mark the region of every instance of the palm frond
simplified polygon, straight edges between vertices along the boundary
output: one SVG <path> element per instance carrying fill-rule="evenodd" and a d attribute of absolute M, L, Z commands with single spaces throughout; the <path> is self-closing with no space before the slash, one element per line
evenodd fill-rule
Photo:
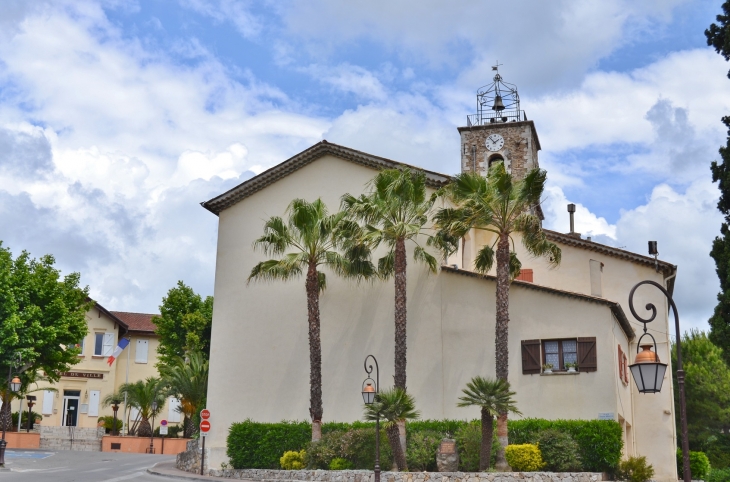
<path fill-rule="evenodd" d="M 373 421 L 378 418 L 386 420 L 385 427 L 391 426 L 396 424 L 401 420 L 414 420 L 420 418 L 420 413 L 415 407 L 415 401 L 414 397 L 401 388 L 395 386 L 394 388 L 386 389 L 377 394 L 375 402 L 371 404 L 365 405 L 364 419 Z"/>
<path fill-rule="evenodd" d="M 477 406 L 484 408 L 492 414 L 499 413 L 510 412 L 521 415 L 513 398 L 516 393 L 511 391 L 509 382 L 501 379 L 491 379 L 478 376 L 473 378 L 467 383 L 467 387 L 462 390 L 463 396 L 459 398 L 458 407 Z"/>
<path fill-rule="evenodd" d="M 474 261 L 474 267 L 475 271 L 479 273 L 486 274 L 492 269 L 494 262 L 495 256 L 495 252 L 493 248 L 488 245 L 484 245 L 478 252 L 475 260 Z"/>
<path fill-rule="evenodd" d="M 420 246 L 416 246 L 413 254 L 414 260 L 419 261 L 426 265 L 432 273 L 436 273 L 438 270 L 438 262 L 436 258 L 427 252 L 424 248 Z"/>
<path fill-rule="evenodd" d="M 510 251 L 509 269 L 510 275 L 510 279 L 513 279 L 520 275 L 522 264 L 518 258 L 516 253 L 514 251 Z"/>

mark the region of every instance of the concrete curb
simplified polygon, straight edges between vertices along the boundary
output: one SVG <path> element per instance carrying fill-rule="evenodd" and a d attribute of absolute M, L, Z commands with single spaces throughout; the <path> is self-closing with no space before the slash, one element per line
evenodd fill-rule
<path fill-rule="evenodd" d="M 146 470 L 150 474 L 179 480 L 198 481 L 209 481 L 214 480 L 221 481 L 222 477 L 217 477 L 194 474 L 182 471 L 174 467 L 174 465 L 170 466 L 171 462 L 159 462 L 152 467 Z"/>

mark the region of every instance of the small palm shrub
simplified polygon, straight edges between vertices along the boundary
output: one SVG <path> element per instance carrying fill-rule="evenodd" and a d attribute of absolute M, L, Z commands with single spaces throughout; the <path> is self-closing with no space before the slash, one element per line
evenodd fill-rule
<path fill-rule="evenodd" d="M 630 457 L 629 459 L 619 462 L 618 468 L 616 472 L 616 479 L 620 481 L 635 482 L 648 482 L 654 475 L 653 465 L 647 464 L 645 455 L 639 457 Z"/>
<path fill-rule="evenodd" d="M 693 480 L 706 480 L 710 472 L 711 466 L 708 458 L 704 452 L 694 451 L 690 451 L 690 467 L 691 475 Z M 677 463 L 678 475 L 682 477 L 684 470 L 683 457 L 681 449 L 677 449 Z"/>
<path fill-rule="evenodd" d="M 107 434 L 111 433 L 114 428 L 114 416 L 99 416 L 97 422 L 104 425 L 103 426 Z M 116 423 L 116 430 L 118 434 L 122 430 L 123 424 L 122 420 L 117 416 Z M 157 436 L 159 433 L 159 429 L 158 427 L 156 434 Z"/>
<path fill-rule="evenodd" d="M 336 457 L 330 462 L 329 467 L 330 470 L 348 470 L 353 468 L 353 464 L 346 459 L 340 457 Z"/>
<path fill-rule="evenodd" d="M 730 468 L 726 468 L 722 469 L 711 469 L 708 477 L 706 482 L 730 482 Z"/>
<path fill-rule="evenodd" d="M 280 459 L 280 464 L 282 469 L 289 470 L 300 470 L 305 468 L 305 464 L 306 452 L 303 450 L 298 452 L 294 451 L 286 451 Z"/>
<path fill-rule="evenodd" d="M 508 463 L 514 471 L 525 472 L 532 472 L 541 470 L 545 464 L 544 464 L 541 453 L 537 445 L 531 444 L 523 444 L 519 445 L 508 445 L 505 450 L 505 455 Z"/>
<path fill-rule="evenodd" d="M 575 472 L 582 471 L 582 465 L 579 453 L 579 446 L 569 434 L 552 429 L 542 431 L 539 435 L 537 439 L 540 452 L 545 463 L 546 470 L 557 472 Z"/>
<path fill-rule="evenodd" d="M 420 471 L 436 471 L 436 456 L 439 444 L 443 436 L 441 433 L 433 431 L 423 431 L 414 433 L 408 436 L 407 445 L 406 457 L 409 469 Z"/>

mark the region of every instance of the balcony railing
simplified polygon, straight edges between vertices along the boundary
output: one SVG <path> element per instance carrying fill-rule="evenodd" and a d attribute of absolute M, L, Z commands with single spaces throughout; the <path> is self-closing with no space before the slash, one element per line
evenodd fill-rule
<path fill-rule="evenodd" d="M 467 115 L 467 127 L 485 125 L 499 123 L 513 122 L 520 121 L 526 121 L 527 118 L 524 110 L 505 110 L 500 112 L 494 111 L 487 111 L 480 114 Z"/>

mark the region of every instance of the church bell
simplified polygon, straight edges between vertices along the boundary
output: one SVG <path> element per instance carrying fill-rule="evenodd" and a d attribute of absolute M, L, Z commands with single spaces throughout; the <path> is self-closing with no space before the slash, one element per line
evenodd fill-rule
<path fill-rule="evenodd" d="M 503 103 L 501 95 L 497 95 L 495 98 L 494 104 L 492 108 L 492 110 L 499 111 L 501 111 L 505 109 L 505 107 Z"/>

